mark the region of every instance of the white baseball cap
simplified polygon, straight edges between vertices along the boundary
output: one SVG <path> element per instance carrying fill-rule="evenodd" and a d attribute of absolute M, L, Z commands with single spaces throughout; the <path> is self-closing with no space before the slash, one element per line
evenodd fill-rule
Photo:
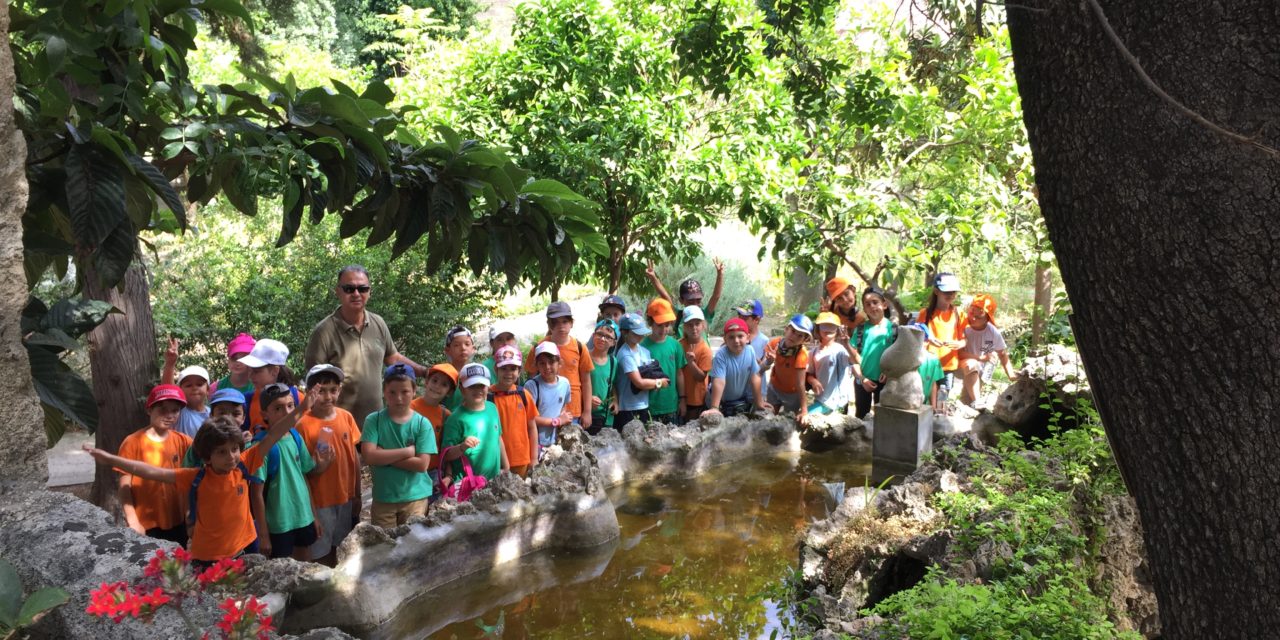
<path fill-rule="evenodd" d="M 489 329 L 488 333 L 489 341 L 492 342 L 503 334 L 511 334 L 514 338 L 515 332 L 509 324 L 505 322 L 500 321 L 494 323 Z"/>
<path fill-rule="evenodd" d="M 491 383 L 488 370 L 484 365 L 477 363 L 471 363 L 464 366 L 459 377 L 461 381 L 460 386 L 465 388 L 479 384 L 483 384 L 487 386 Z"/>
<path fill-rule="evenodd" d="M 306 374 L 304 379 L 309 387 L 312 377 L 321 373 L 328 372 L 336 376 L 340 382 L 345 381 L 345 374 L 340 368 L 334 365 L 325 363 L 321 363 L 313 366 Z"/>
<path fill-rule="evenodd" d="M 179 385 L 186 377 L 194 375 L 204 379 L 206 383 L 210 381 L 210 376 L 207 370 L 200 366 L 188 366 L 179 372 L 176 379 Z"/>
<path fill-rule="evenodd" d="M 700 307 L 696 305 L 685 306 L 682 312 L 681 325 L 695 320 L 701 320 L 705 321 L 705 317 Z"/>
<path fill-rule="evenodd" d="M 543 341 L 537 345 L 534 355 L 535 355 L 535 361 L 539 355 L 548 354 L 560 359 L 560 351 L 557 345 L 549 341 Z"/>
<path fill-rule="evenodd" d="M 272 365 L 285 365 L 290 352 L 287 346 L 278 340 L 264 339 L 256 343 L 249 355 L 240 358 L 239 362 L 254 368 Z"/>

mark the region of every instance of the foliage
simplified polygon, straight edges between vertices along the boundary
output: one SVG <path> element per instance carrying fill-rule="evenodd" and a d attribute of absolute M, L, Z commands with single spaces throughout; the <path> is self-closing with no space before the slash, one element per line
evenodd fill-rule
<path fill-rule="evenodd" d="M 242 213 L 256 215 L 258 196 L 281 197 L 283 218 L 278 244 L 286 244 L 296 236 L 305 213 L 315 223 L 330 213 L 340 213 L 345 237 L 369 227 L 371 245 L 394 238 L 393 256 L 426 237 L 429 271 L 464 258 L 477 274 L 487 267 L 515 278 L 552 275 L 570 268 L 579 255 L 570 238 L 582 238 L 582 246 L 596 246 L 590 202 L 551 180 L 534 181 L 504 154 L 439 127 L 440 142 L 425 143 L 403 126 L 402 113 L 386 107 L 394 95 L 378 81 L 359 91 L 335 80 L 332 88 L 300 89 L 291 74 L 282 81 L 245 69 L 249 83 L 194 87 L 185 59 L 194 46 L 200 12 L 248 20 L 249 14 L 234 0 L 127 3 L 111 0 L 66 4 L 43 0 L 16 6 L 13 22 L 18 120 L 29 147 L 28 177 L 32 193 L 24 225 L 29 285 L 52 265 L 61 277 L 68 257 L 76 259 L 78 276 L 93 274 L 108 286 L 118 282 L 133 258 L 139 229 L 177 230 L 185 227 L 185 204 L 168 181 L 187 174 L 187 197 L 202 204 L 221 193 Z M 541 269 L 523 269 L 535 259 Z"/>
<path fill-rule="evenodd" d="M 386 320 L 402 354 L 429 362 L 438 360 L 445 331 L 457 322 L 471 326 L 492 312 L 501 284 L 494 277 L 475 277 L 456 264 L 447 265 L 434 275 L 426 273 L 423 246 L 411 247 L 401 260 L 390 261 L 392 250 L 384 244 L 366 248 L 364 231 L 349 242 L 341 241 L 338 221 L 325 220 L 310 234 L 281 249 L 273 248 L 271 222 L 263 218 L 243 218 L 223 204 L 205 208 L 193 224 L 200 232 L 186 238 L 159 243 L 164 255 L 154 266 L 153 301 L 158 334 L 181 338 L 184 351 L 215 373 L 225 370 L 225 343 L 240 331 L 280 340 L 290 347 L 298 365 L 313 326 L 338 306 L 333 293 L 338 269 L 348 264 L 363 264 L 369 271 L 373 290 L 368 307 Z"/>
<path fill-rule="evenodd" d="M 42 405 L 48 447 L 52 447 L 64 435 L 68 420 L 91 432 L 96 431 L 99 419 L 97 404 L 90 387 L 63 359 L 64 355 L 80 350 L 79 338 L 101 324 L 109 314 L 120 312 L 115 307 L 103 301 L 62 298 L 50 308 L 37 297 L 30 295 L 20 317 L 20 327 L 30 366 L 33 383 Z"/>
<path fill-rule="evenodd" d="M 14 567 L 6 560 L 0 558 L 0 640 L 9 640 L 19 634 L 22 630 L 35 624 L 42 617 L 57 607 L 66 603 L 71 595 L 61 588 L 53 587 L 39 589 L 24 598 L 22 583 Z"/>
<path fill-rule="evenodd" d="M 1106 603 L 1089 589 L 1096 546 L 1102 538 L 1102 499 L 1125 491 L 1096 414 L 1086 408 L 1087 425 L 1061 432 L 1040 443 L 1037 452 L 1024 451 L 1025 445 L 1014 431 L 1001 435 L 998 458 L 993 462 L 978 458 L 968 472 L 972 488 L 964 492 L 935 494 L 934 500 L 955 536 L 955 552 L 969 556 L 981 547 L 1006 546 L 1010 551 L 1007 558 L 996 557 L 989 583 L 961 584 L 935 570 L 914 588 L 888 597 L 870 612 L 893 619 L 887 624 L 893 633 L 916 638 L 985 637 L 1104 638 L 1122 637 L 1106 619 Z M 948 455 L 936 456 L 945 465 Z"/>
<path fill-rule="evenodd" d="M 210 594 L 244 589 L 245 560 L 226 558 L 201 571 L 192 565 L 190 553 L 178 546 L 171 554 L 160 548 L 149 561 L 142 579 L 133 584 L 123 581 L 105 583 L 90 593 L 90 603 L 85 612 L 101 618 L 109 618 L 117 624 L 130 617 L 150 624 L 161 608 L 170 607 L 182 617 L 191 638 L 230 640 L 268 640 L 274 628 L 265 604 L 252 596 L 245 598 L 228 597 L 218 606 L 225 614 L 205 632 L 184 608 L 185 601 L 192 598 L 200 599 Z"/>
<path fill-rule="evenodd" d="M 698 252 L 689 235 L 711 222 L 716 211 L 734 200 L 716 144 L 718 123 L 729 117 L 726 109 L 708 102 L 689 79 L 682 78 L 670 44 L 678 14 L 670 5 L 629 0 L 619 2 L 554 0 L 519 5 L 510 47 L 494 43 L 474 49 L 467 63 L 457 70 L 465 90 L 447 92 L 453 123 L 471 134 L 508 145 L 529 170 L 558 179 L 602 205 L 599 230 L 607 240 L 607 260 L 580 264 L 578 270 L 563 276 L 606 281 L 613 292 L 624 282 L 643 282 L 643 256 L 688 260 Z M 434 59 L 414 55 L 409 68 L 434 65 Z M 429 96 L 412 96 L 421 102 Z"/>
<path fill-rule="evenodd" d="M 926 3 L 936 15 L 932 22 L 908 26 L 894 21 L 883 6 L 869 6 L 847 18 L 864 29 L 836 30 L 835 2 L 763 2 L 764 24 L 733 24 L 758 10 L 754 4 L 722 1 L 715 12 L 692 14 L 681 49 L 687 70 L 713 91 L 736 91 L 725 83 L 724 59 L 741 60 L 746 52 L 763 49 L 765 62 L 756 67 L 733 65 L 734 76 L 764 78 L 781 72 L 790 101 L 790 136 L 773 133 L 770 149 L 781 157 L 753 180 L 742 182 L 742 218 L 775 235 L 774 253 L 796 264 L 824 265 L 843 259 L 867 282 L 900 288 L 905 276 L 922 270 L 932 274 L 946 258 L 1007 250 L 1012 220 L 1027 221 L 1011 228 L 1023 236 L 1037 218 L 1030 174 L 1030 152 L 1025 140 L 1005 30 L 979 37 L 960 3 Z M 845 250 L 852 234 L 880 232 L 896 239 L 896 249 L 865 263 L 855 259 Z M 942 30 L 949 18 L 964 23 L 952 34 Z"/>
<path fill-rule="evenodd" d="M 1076 343 L 1069 319 L 1072 312 L 1070 303 L 1065 291 L 1059 291 L 1053 302 L 1053 313 L 1046 317 L 1044 335 L 1042 339 L 1044 345 L 1058 344 L 1070 347 L 1075 347 Z M 1010 344 L 1010 357 L 1017 356 L 1018 362 L 1032 354 L 1032 337 L 1030 331 L 1025 331 L 1017 336 Z"/>
<path fill-rule="evenodd" d="M 362 65 L 372 69 L 375 75 L 382 78 L 402 74 L 404 69 L 396 53 L 414 42 L 412 34 L 401 32 L 394 20 L 386 17 L 411 12 L 426 12 L 435 26 L 431 34 L 443 38 L 462 38 L 475 28 L 482 7 L 477 0 L 337 0 L 337 15 L 340 37 L 335 51 L 340 61 Z"/>

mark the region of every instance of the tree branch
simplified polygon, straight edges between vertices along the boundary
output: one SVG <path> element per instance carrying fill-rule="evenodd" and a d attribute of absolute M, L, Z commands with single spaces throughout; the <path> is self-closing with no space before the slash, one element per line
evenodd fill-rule
<path fill-rule="evenodd" d="M 1178 111 L 1209 130 L 1238 142 L 1255 147 L 1273 156 L 1280 156 L 1280 150 L 1243 135 L 1227 129 L 1211 121 L 1183 104 L 1163 90 L 1145 71 L 1138 59 L 1132 54 L 1114 30 L 1097 0 L 1087 0 L 1108 39 L 1116 46 L 1122 56 L 1134 70 L 1145 86 Z"/>

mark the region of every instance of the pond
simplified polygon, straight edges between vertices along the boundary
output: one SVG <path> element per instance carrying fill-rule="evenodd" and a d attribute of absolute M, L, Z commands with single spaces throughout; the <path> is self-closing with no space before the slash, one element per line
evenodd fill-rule
<path fill-rule="evenodd" d="M 372 638 L 720 638 L 781 638 L 792 613 L 768 595 L 798 566 L 798 543 L 811 521 L 825 517 L 834 506 L 824 482 L 844 482 L 848 487 L 861 486 L 870 470 L 869 460 L 852 458 L 846 453 L 808 454 L 797 452 L 725 465 L 695 479 L 619 486 L 609 490 L 621 528 L 620 539 L 594 549 L 569 553 L 535 553 L 488 571 L 467 576 L 408 603 L 398 617 L 376 631 Z"/>

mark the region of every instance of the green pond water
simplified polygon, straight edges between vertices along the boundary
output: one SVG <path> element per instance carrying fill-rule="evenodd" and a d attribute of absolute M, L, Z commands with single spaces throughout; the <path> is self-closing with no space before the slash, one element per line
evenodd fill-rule
<path fill-rule="evenodd" d="M 726 465 L 692 480 L 618 486 L 609 491 L 621 528 L 620 540 L 590 550 L 534 554 L 458 580 L 408 603 L 401 615 L 375 632 L 373 638 L 754 638 L 783 637 L 792 613 L 768 595 L 798 564 L 798 544 L 810 522 L 825 517 L 834 505 L 823 483 L 843 482 L 849 487 L 862 486 L 871 462 L 841 453 L 814 454 L 794 453 Z"/>

